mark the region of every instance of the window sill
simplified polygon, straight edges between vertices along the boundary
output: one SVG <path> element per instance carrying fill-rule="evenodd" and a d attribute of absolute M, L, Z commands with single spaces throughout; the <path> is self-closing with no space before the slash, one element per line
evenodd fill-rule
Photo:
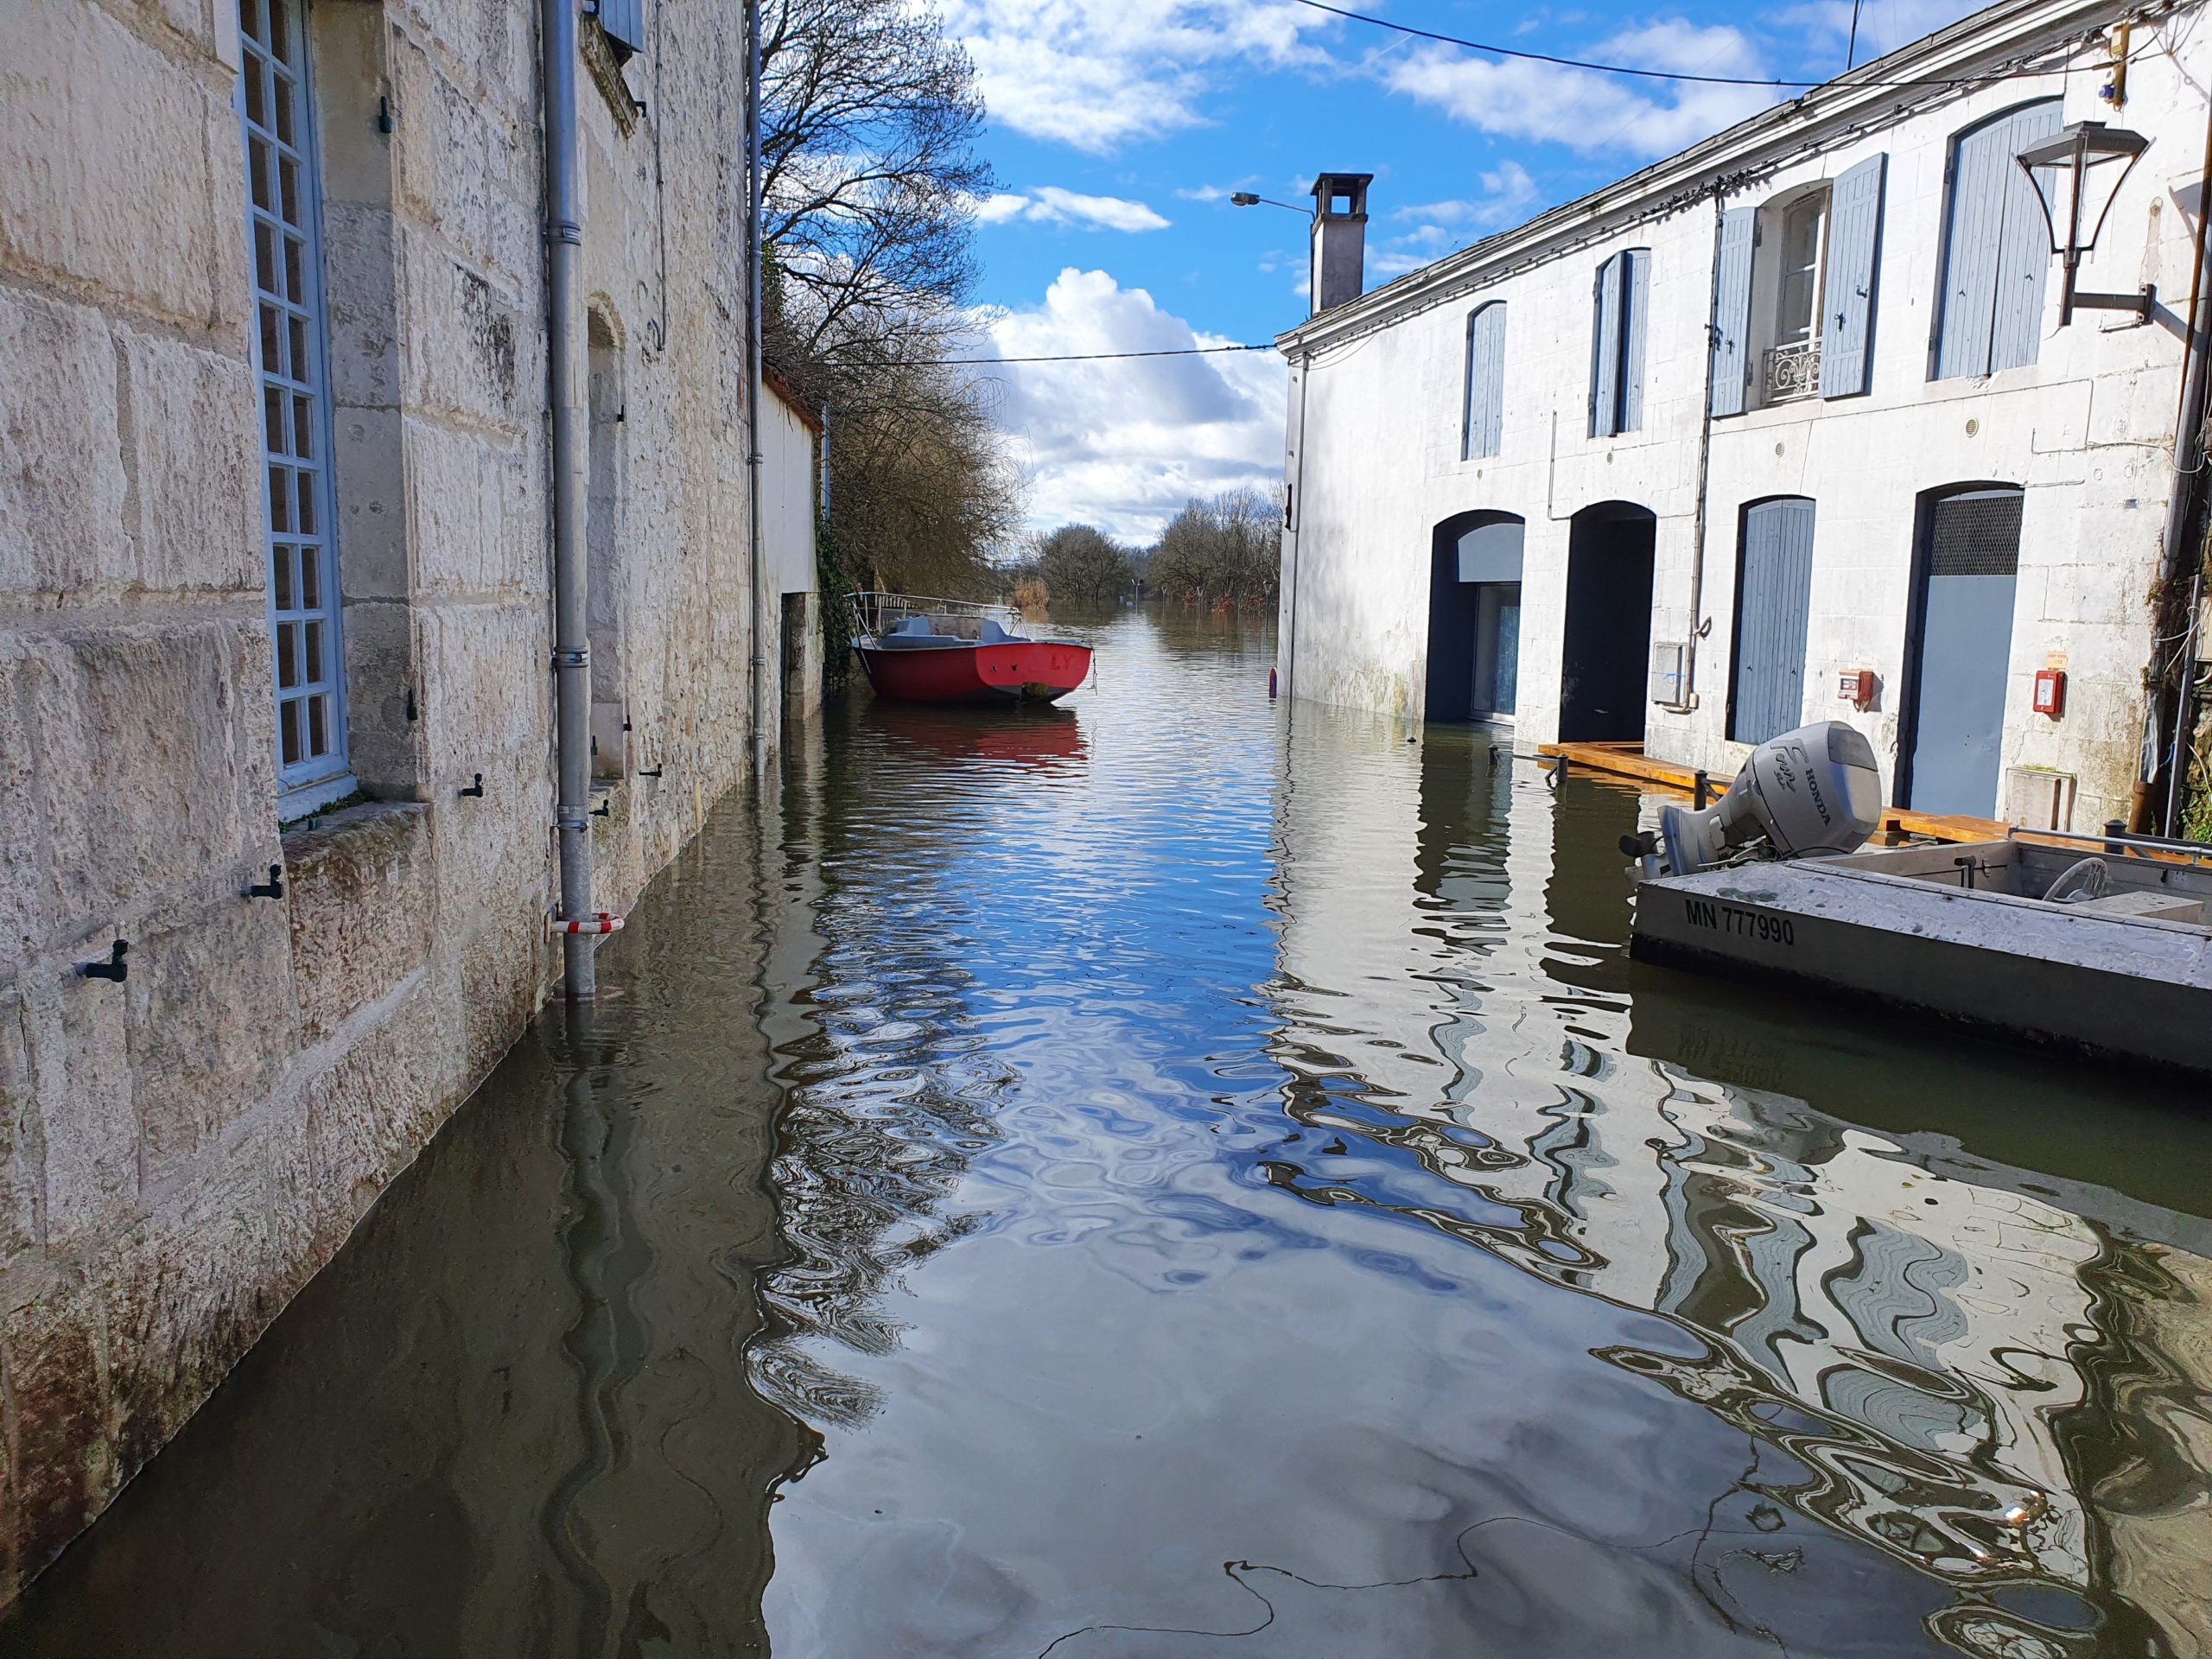
<path fill-rule="evenodd" d="M 279 826 L 289 826 L 321 812 L 360 792 L 358 782 L 349 772 L 323 781 L 302 786 L 280 795 L 276 807 Z"/>

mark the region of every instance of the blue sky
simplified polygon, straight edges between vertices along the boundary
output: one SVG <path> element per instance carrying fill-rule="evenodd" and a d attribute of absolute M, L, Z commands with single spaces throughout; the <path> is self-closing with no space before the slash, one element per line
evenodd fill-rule
<path fill-rule="evenodd" d="M 1304 221 L 1278 207 L 1230 207 L 1232 188 L 1296 203 L 1318 169 L 1373 172 L 1367 270 L 1370 286 L 1679 149 L 1771 102 L 1768 91 L 1618 77 L 1474 54 L 1333 17 L 1287 0 L 945 0 L 945 20 L 975 59 L 990 118 L 983 149 L 999 176 L 999 194 L 980 205 L 978 235 L 988 348 L 1005 357 L 1267 340 L 1306 315 Z M 1001 421 L 1029 477 L 1033 525 L 1086 520 L 1131 541 L 1147 541 L 1187 497 L 1249 481 L 1271 490 L 1280 480 L 1283 370 L 1273 353 L 1122 364 L 1013 366 L 993 372 Z M 1595 3 L 1565 10 L 1466 0 L 1376 0 L 1353 7 L 1425 29 L 1560 55 L 1689 73 L 1818 79 L 1843 70 L 1850 0 L 1773 0 L 1770 5 Z M 1964 0 L 1863 0 L 1859 62 L 1975 10 Z"/>

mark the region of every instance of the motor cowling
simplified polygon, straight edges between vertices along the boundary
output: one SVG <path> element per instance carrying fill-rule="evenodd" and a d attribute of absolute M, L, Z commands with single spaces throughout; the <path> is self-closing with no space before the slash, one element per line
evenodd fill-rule
<path fill-rule="evenodd" d="M 1878 827 L 1881 802 L 1880 776 L 1871 744 L 1859 730 L 1843 721 L 1821 721 L 1798 728 L 1759 745 L 1722 798 L 1708 809 L 1665 808 L 1658 837 L 1662 874 L 1686 874 L 1714 866 L 1737 849 L 1764 839 L 1775 856 L 1784 859 L 1855 852 Z"/>

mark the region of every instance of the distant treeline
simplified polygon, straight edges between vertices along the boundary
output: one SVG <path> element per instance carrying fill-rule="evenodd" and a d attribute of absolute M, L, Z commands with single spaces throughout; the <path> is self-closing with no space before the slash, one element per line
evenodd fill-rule
<path fill-rule="evenodd" d="M 1280 513 L 1272 502 L 1255 488 L 1243 486 L 1189 503 L 1166 526 L 1157 543 L 1149 548 L 1126 548 L 1090 524 L 1068 524 L 1036 537 L 1027 556 L 1008 575 L 1031 602 L 1039 583 L 1053 602 L 1072 607 L 1113 605 L 1122 599 L 1154 597 L 1221 609 L 1239 609 L 1271 604 L 1278 592 L 1281 527 Z"/>

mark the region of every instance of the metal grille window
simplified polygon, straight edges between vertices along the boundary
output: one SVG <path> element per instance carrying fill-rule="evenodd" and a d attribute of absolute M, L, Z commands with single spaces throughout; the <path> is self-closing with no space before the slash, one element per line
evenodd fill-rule
<path fill-rule="evenodd" d="M 273 640 L 278 769 L 284 816 L 295 816 L 348 792 L 339 596 L 328 476 L 329 416 L 318 231 L 320 208 L 301 0 L 239 0 L 243 53 L 238 99 L 247 176 L 249 253 L 254 286 L 257 365 L 261 384 L 269 613 Z"/>

